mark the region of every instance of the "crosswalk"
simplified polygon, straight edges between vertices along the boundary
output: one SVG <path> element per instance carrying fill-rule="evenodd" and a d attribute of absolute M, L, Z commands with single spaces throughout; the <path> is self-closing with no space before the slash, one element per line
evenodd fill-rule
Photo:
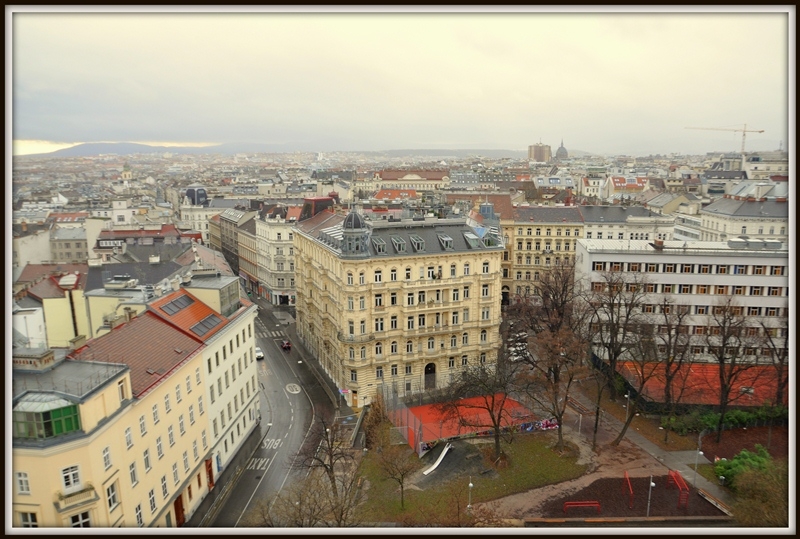
<path fill-rule="evenodd" d="M 256 333 L 258 337 L 265 338 L 286 338 L 286 331 L 275 331 L 257 330 Z"/>

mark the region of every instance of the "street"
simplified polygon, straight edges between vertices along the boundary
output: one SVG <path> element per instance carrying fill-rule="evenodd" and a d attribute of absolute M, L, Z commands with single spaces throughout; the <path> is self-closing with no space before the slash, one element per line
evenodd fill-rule
<path fill-rule="evenodd" d="M 277 318 L 265 301 L 257 301 L 261 307 L 255 327 L 258 345 L 264 351 L 265 359 L 258 362 L 259 380 L 261 391 L 261 443 L 245 464 L 236 484 L 231 486 L 231 493 L 216 515 L 211 527 L 235 527 L 244 525 L 245 514 L 263 500 L 279 491 L 291 480 L 293 475 L 302 473 L 292 468 L 294 457 L 306 439 L 315 418 L 321 414 L 327 418 L 333 417 L 334 410 L 330 400 L 302 358 L 304 351 L 299 343 L 293 343 L 292 351 L 283 351 L 280 346 L 281 341 L 288 338 L 288 324 L 281 318 L 286 316 L 281 312 Z"/>

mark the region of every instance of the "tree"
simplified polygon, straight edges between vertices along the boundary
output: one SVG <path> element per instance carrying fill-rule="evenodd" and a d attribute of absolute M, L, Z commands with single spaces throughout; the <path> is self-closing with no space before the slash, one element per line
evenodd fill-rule
<path fill-rule="evenodd" d="M 243 519 L 243 525 L 253 527 L 311 527 L 326 525 L 326 516 L 330 514 L 330 494 L 325 485 L 326 481 L 322 473 L 311 473 L 291 483 L 289 487 L 267 498 L 259 500 L 253 509 L 248 512 Z"/>
<path fill-rule="evenodd" d="M 789 343 L 788 308 L 782 307 L 776 324 L 771 324 L 769 318 L 760 318 L 760 324 L 764 341 L 764 350 L 768 352 L 768 356 L 771 364 L 774 368 L 776 373 L 775 394 L 773 406 L 779 406 L 783 404 L 785 393 L 788 387 L 789 368 L 788 361 Z"/>
<path fill-rule="evenodd" d="M 335 499 L 340 495 L 336 477 L 337 472 L 344 471 L 353 464 L 354 452 L 347 442 L 340 424 L 335 422 L 329 424 L 324 418 L 320 417 L 312 430 L 311 443 L 304 443 L 293 461 L 293 467 L 305 470 L 320 470 L 324 472 L 329 481 L 331 494 Z"/>
<path fill-rule="evenodd" d="M 401 509 L 404 509 L 404 488 L 406 478 L 420 466 L 419 460 L 416 455 L 406 444 L 400 445 L 393 445 L 389 443 L 388 436 L 384 436 L 384 442 L 379 446 L 377 459 L 380 469 L 387 478 L 397 482 L 400 489 Z"/>
<path fill-rule="evenodd" d="M 570 260 L 565 263 L 551 267 L 536 284 L 536 301 L 524 302 L 512 306 L 508 311 L 511 331 L 510 341 L 515 351 L 514 358 L 528 365 L 529 369 L 520 371 L 521 384 L 520 388 L 535 402 L 558 421 L 558 449 L 563 451 L 564 445 L 562 426 L 564 413 L 568 403 L 571 386 L 578 376 L 585 373 L 584 359 L 588 354 L 588 340 L 586 336 L 586 322 L 589 312 L 582 303 L 577 301 L 574 266 Z M 518 336 L 526 336 L 529 330 L 534 337 L 526 342 L 527 348 L 522 351 Z"/>
<path fill-rule="evenodd" d="M 642 306 L 646 297 L 646 280 L 637 273 L 626 273 L 620 271 L 605 271 L 601 273 L 601 280 L 590 284 L 586 299 L 591 314 L 589 327 L 594 348 L 603 354 L 602 360 L 606 362 L 608 369 L 606 376 L 611 399 L 616 400 L 618 390 L 615 383 L 618 362 L 636 343 L 636 330 L 642 321 Z"/>
<path fill-rule="evenodd" d="M 758 327 L 751 325 L 747 318 L 743 316 L 743 308 L 736 303 L 732 296 L 726 296 L 720 303 L 712 307 L 708 320 L 705 338 L 709 353 L 718 366 L 719 401 L 718 406 L 719 418 L 717 428 L 717 444 L 720 440 L 726 414 L 730 405 L 740 398 L 745 393 L 733 391 L 744 373 L 757 365 L 747 360 L 744 351 L 757 345 Z"/>
<path fill-rule="evenodd" d="M 565 328 L 553 334 L 547 329 L 537 334 L 530 346 L 529 369 L 519 376 L 526 381 L 521 386 L 532 400 L 557 421 L 558 427 L 558 436 L 557 449 L 561 451 L 564 447 L 562 427 L 571 387 L 577 376 L 585 371 L 581 361 L 586 353 L 585 342 L 568 329 Z"/>
<path fill-rule="evenodd" d="M 688 384 L 693 355 L 691 349 L 693 338 L 687 323 L 691 318 L 690 305 L 677 305 L 668 297 L 664 297 L 659 305 L 653 307 L 658 308 L 658 313 L 653 315 L 653 322 L 658 328 L 654 335 L 656 345 L 653 349 L 654 356 L 660 364 L 662 368 L 658 375 L 664 386 L 664 393 L 662 402 L 666 408 L 668 417 L 674 417 Z M 664 429 L 664 442 L 667 443 L 670 430 L 669 423 Z"/>
<path fill-rule="evenodd" d="M 456 420 L 460 426 L 478 430 L 492 430 L 495 443 L 495 459 L 499 459 L 502 454 L 500 441 L 504 436 L 509 442 L 514 438 L 510 429 L 503 429 L 514 421 L 508 406 L 510 395 L 516 388 L 516 379 L 520 364 L 509 360 L 507 352 L 501 350 L 496 363 L 482 363 L 475 361 L 463 367 L 456 375 L 452 383 L 442 391 L 437 407 L 445 420 Z"/>
<path fill-rule="evenodd" d="M 761 469 L 750 468 L 740 474 L 737 481 L 737 496 L 732 508 L 735 521 L 741 526 L 752 527 L 787 527 L 789 523 L 789 485 L 788 464 L 787 460 L 774 461 Z"/>
<path fill-rule="evenodd" d="M 617 446 L 624 437 L 639 408 L 644 389 L 648 382 L 656 376 L 662 366 L 659 360 L 658 346 L 657 339 L 667 337 L 666 328 L 660 325 L 657 330 L 654 324 L 644 323 L 632 330 L 635 336 L 634 340 L 635 345 L 626 352 L 627 365 L 625 369 L 630 376 L 623 376 L 629 385 L 628 392 L 633 391 L 633 398 L 628 400 L 628 407 L 626 411 L 626 420 L 617 438 L 611 442 L 611 446 Z M 677 327 L 672 329 L 677 331 Z"/>

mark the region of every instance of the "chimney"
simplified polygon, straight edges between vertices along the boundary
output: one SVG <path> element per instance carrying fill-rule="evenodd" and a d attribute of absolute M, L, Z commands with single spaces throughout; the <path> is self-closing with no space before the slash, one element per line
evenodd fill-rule
<path fill-rule="evenodd" d="M 21 227 L 23 232 L 27 232 L 27 222 L 23 220 L 21 223 Z"/>
<path fill-rule="evenodd" d="M 133 309 L 130 307 L 125 307 L 124 310 L 124 317 L 126 322 L 131 320 L 135 317 L 135 313 Z"/>
<path fill-rule="evenodd" d="M 177 277 L 175 277 L 171 282 L 171 284 L 173 291 L 176 291 L 180 289 L 180 279 Z"/>
<path fill-rule="evenodd" d="M 656 250 L 663 250 L 664 246 L 663 240 L 661 239 L 656 239 L 653 245 Z"/>

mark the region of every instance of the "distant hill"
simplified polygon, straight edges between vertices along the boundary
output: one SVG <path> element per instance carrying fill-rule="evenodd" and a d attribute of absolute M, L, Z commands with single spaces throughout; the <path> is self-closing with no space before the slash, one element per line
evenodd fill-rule
<path fill-rule="evenodd" d="M 239 143 L 229 143 L 206 147 L 158 146 L 126 142 L 117 143 L 86 143 L 48 153 L 30 155 L 27 157 L 86 157 L 106 154 L 127 155 L 157 153 L 188 154 L 213 154 L 232 155 L 240 153 L 287 153 L 310 150 L 296 148 L 281 144 Z M 352 151 L 352 153 L 361 153 L 369 155 L 393 157 L 416 156 L 426 156 L 440 158 L 467 158 L 473 156 L 477 157 L 523 159 L 527 158 L 527 152 L 523 150 L 481 149 L 403 149 L 399 150 L 369 151 Z M 592 155 L 593 154 L 576 150 L 569 153 L 575 157 Z M 319 150 L 326 154 L 333 150 Z"/>

